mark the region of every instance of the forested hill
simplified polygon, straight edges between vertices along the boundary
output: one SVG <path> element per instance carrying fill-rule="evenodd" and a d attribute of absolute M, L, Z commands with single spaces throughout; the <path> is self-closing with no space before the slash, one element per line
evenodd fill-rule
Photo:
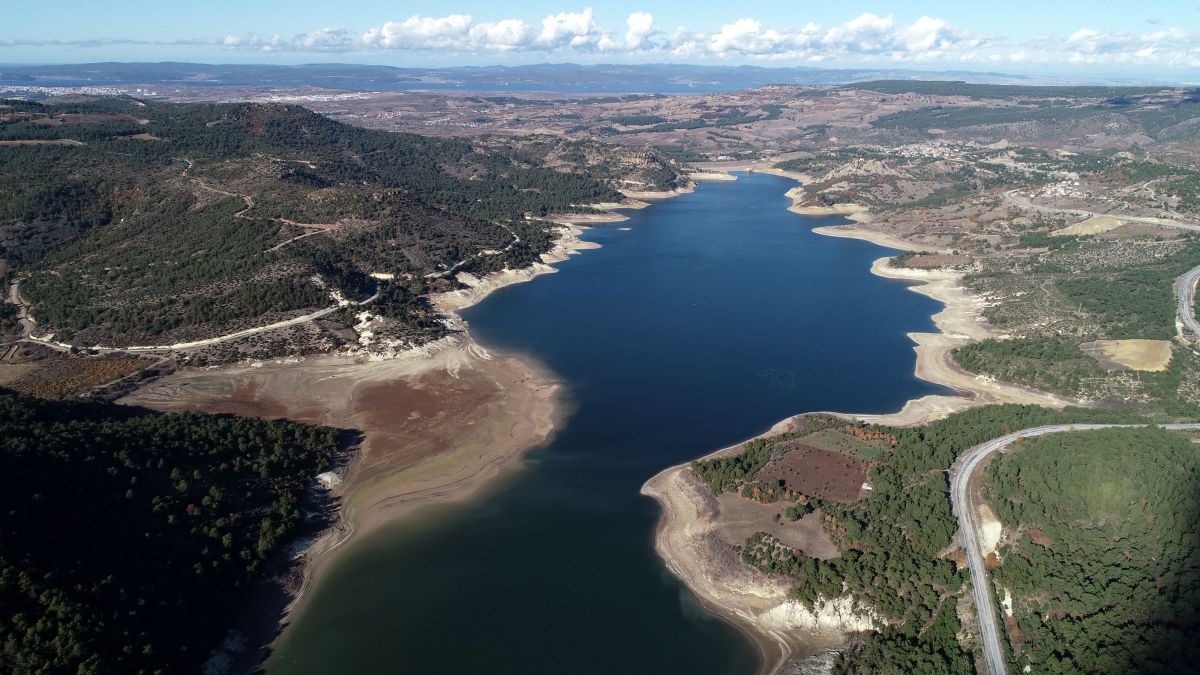
<path fill-rule="evenodd" d="M 1080 673 L 1194 673 L 1200 654 L 1200 548 L 1197 544 L 1196 523 L 1200 513 L 1200 459 L 1194 437 L 1158 429 L 1111 429 L 1050 435 L 1033 439 L 1018 451 L 999 455 L 988 469 L 985 492 L 1009 535 L 998 552 L 1002 562 L 993 574 L 999 597 L 1008 597 L 1004 617 L 1011 672 Z"/>
<path fill-rule="evenodd" d="M 341 124 L 297 106 L 246 104 L 162 104 L 123 98 L 75 98 L 44 103 L 0 101 L 0 259 L 28 278 L 20 285 L 44 331 L 78 344 L 161 344 L 205 337 L 294 315 L 330 304 L 331 289 L 361 300 L 377 288 L 371 272 L 396 279 L 379 312 L 414 321 L 416 297 L 452 282 L 429 276 L 463 262 L 455 272 L 526 266 L 549 246 L 548 226 L 537 217 L 619 199 L 618 181 L 631 178 L 666 190 L 684 181 L 677 164 L 654 151 L 542 137 L 515 139 L 444 139 L 363 129 Z"/>
<path fill-rule="evenodd" d="M 334 430 L 285 422 L 191 414 L 155 414 L 115 405 L 43 401 L 0 392 L 0 671 L 8 673 L 196 673 L 223 637 L 247 586 L 263 576 L 268 561 L 304 518 L 301 496 L 315 475 L 335 461 L 339 441 Z"/>

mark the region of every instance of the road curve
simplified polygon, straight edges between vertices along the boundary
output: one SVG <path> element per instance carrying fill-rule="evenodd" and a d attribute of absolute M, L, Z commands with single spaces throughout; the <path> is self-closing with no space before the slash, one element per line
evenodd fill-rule
<path fill-rule="evenodd" d="M 1035 204 L 1027 197 L 1021 194 L 1019 189 L 1005 191 L 1002 195 L 1003 199 L 1021 208 L 1047 213 L 1057 213 L 1086 218 L 1100 216 L 1106 216 L 1125 221 L 1193 231 L 1200 231 L 1200 225 L 1159 217 L 1133 216 L 1116 213 L 1103 213 L 1077 209 L 1068 209 Z"/>
<path fill-rule="evenodd" d="M 1116 213 L 1101 213 L 1075 209 L 1067 209 L 1035 204 L 1018 189 L 1003 192 L 1003 199 L 1021 208 L 1040 212 L 1065 214 L 1081 217 L 1106 216 L 1125 221 L 1200 232 L 1200 225 L 1165 218 L 1132 216 Z M 1196 319 L 1194 310 L 1195 304 L 1195 292 L 1197 281 L 1200 277 L 1200 265 L 1181 276 L 1177 281 L 1178 315 L 1183 331 L 1182 337 L 1186 338 L 1189 332 L 1195 339 L 1200 339 L 1200 323 Z"/>
<path fill-rule="evenodd" d="M 1200 340 L 1200 325 L 1197 321 L 1195 314 L 1195 292 L 1200 275 L 1200 265 L 1180 277 L 1177 283 L 1178 316 L 1186 338 L 1186 333 L 1190 332 L 1193 338 Z"/>
<path fill-rule="evenodd" d="M 21 333 L 22 338 L 28 337 L 36 328 L 36 323 L 28 312 L 28 308 L 22 300 L 19 290 L 19 281 L 14 280 L 10 286 L 9 292 L 8 303 L 18 306 L 18 320 L 22 328 Z"/>
<path fill-rule="evenodd" d="M 1148 425 L 1091 424 L 1063 424 L 1035 427 L 1014 432 L 975 446 L 960 455 L 951 470 L 950 480 L 952 505 L 959 524 L 959 542 L 965 550 L 970 573 L 986 671 L 991 675 L 1006 675 L 1007 671 L 987 572 L 979 543 L 979 526 L 977 509 L 972 508 L 969 484 L 977 469 L 986 458 L 1018 439 L 1063 432 L 1116 428 L 1140 428 Z M 1200 430 L 1200 423 L 1157 425 L 1167 430 Z"/>

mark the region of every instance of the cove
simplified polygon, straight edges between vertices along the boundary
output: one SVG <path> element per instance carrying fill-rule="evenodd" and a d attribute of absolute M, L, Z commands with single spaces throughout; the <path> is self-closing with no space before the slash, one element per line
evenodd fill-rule
<path fill-rule="evenodd" d="M 269 675 L 335 673 L 655 673 L 751 675 L 758 667 L 758 652 L 745 634 L 709 613 L 666 571 L 652 549 L 658 506 L 638 493 L 644 481 L 662 469 L 764 431 L 783 417 L 806 411 L 891 412 L 909 399 L 945 390 L 915 378 L 913 345 L 905 333 L 931 330 L 938 303 L 869 272 L 871 262 L 889 250 L 861 241 L 815 235 L 810 228 L 844 222 L 840 217 L 808 218 L 787 212 L 790 180 L 766 174 L 741 174 L 737 182 L 703 183 L 695 192 L 630 213 L 630 220 L 589 230 L 585 237 L 602 245 L 560 264 L 560 272 L 503 289 L 463 313 L 475 338 L 490 349 L 530 355 L 563 378 L 572 408 L 551 444 L 528 455 L 521 471 L 471 502 L 423 509 L 359 542 L 335 559 L 305 610 L 283 635 L 267 665 Z"/>

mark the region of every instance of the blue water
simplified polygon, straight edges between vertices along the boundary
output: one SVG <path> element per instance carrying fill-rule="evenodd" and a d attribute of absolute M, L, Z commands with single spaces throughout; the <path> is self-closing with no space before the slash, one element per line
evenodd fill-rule
<path fill-rule="evenodd" d="M 603 245 L 560 264 L 561 272 L 501 290 L 464 314 L 476 339 L 492 348 L 534 356 L 566 381 L 574 407 L 564 427 L 548 447 L 530 454 L 521 473 L 497 490 L 469 504 L 431 508 L 417 518 L 375 535 L 338 560 L 299 621 L 288 629 L 269 665 L 269 673 L 560 673 L 751 674 L 758 655 L 745 635 L 699 608 L 693 596 L 665 571 L 651 548 L 658 507 L 637 491 L 657 471 L 762 431 L 783 417 L 809 410 L 893 411 L 908 399 L 941 390 L 913 377 L 914 353 L 906 332 L 930 330 L 937 303 L 868 272 L 870 263 L 889 251 L 865 242 L 814 235 L 811 227 L 844 221 L 801 217 L 786 211 L 788 179 L 753 173 L 734 183 L 704 183 L 696 192 L 630 214 L 630 221 L 591 229 L 586 238 Z"/>

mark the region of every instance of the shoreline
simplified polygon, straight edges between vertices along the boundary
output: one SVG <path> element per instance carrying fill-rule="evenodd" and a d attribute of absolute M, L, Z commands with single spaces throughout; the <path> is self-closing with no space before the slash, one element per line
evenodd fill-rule
<path fill-rule="evenodd" d="M 552 214 L 545 219 L 557 225 L 550 249 L 529 267 L 496 271 L 481 278 L 465 272 L 455 276 L 466 287 L 429 296 L 430 301 L 454 333 L 435 341 L 386 355 L 328 354 L 181 371 L 132 392 L 119 402 L 167 411 L 189 410 L 291 420 L 360 431 L 364 438 L 347 463 L 330 478 L 329 494 L 339 506 L 329 526 L 294 544 L 298 547 L 289 576 L 268 582 L 283 598 L 265 607 L 257 599 L 243 609 L 250 614 L 278 614 L 255 624 L 239 623 L 235 629 L 252 633 L 243 652 L 230 655 L 248 671 L 260 666 L 291 622 L 301 616 L 326 571 L 351 542 L 426 505 L 471 499 L 516 472 L 526 454 L 549 443 L 568 411 L 562 399 L 562 382 L 532 356 L 494 353 L 474 340 L 460 312 L 500 289 L 558 271 L 557 264 L 600 245 L 580 238 L 588 225 L 628 220 L 618 209 L 642 209 L 651 202 L 693 192 L 697 183 L 692 179 L 684 189 L 652 193 L 631 193 L 620 203 L 594 205 L 607 213 Z"/>
<path fill-rule="evenodd" d="M 824 651 L 806 658 L 820 660 L 844 645 L 850 633 L 862 630 L 871 617 L 843 603 L 831 602 L 812 613 L 779 591 L 780 581 L 742 565 L 721 566 L 722 543 L 710 536 L 717 517 L 708 489 L 690 472 L 690 461 L 664 469 L 644 483 L 641 493 L 654 499 L 661 509 L 654 539 L 655 550 L 669 571 L 696 595 L 701 603 L 751 637 L 763 657 L 759 675 L 773 675 L 791 660 L 798 642 Z M 953 389 L 957 395 L 931 394 L 907 401 L 899 412 L 883 414 L 832 413 L 865 422 L 897 426 L 919 426 L 968 408 L 994 403 L 1031 403 L 1058 408 L 1074 403 L 1057 396 L 973 375 L 954 365 L 950 354 L 955 348 L 997 335 L 982 319 L 983 302 L 970 294 L 961 282 L 964 273 L 951 270 L 919 270 L 890 267 L 891 255 L 874 260 L 869 272 L 884 278 L 914 282 L 908 289 L 938 301 L 943 307 L 931 317 L 937 332 L 909 332 L 916 355 L 914 373 L 919 379 Z M 857 239 L 904 251 L 933 251 L 897 237 L 848 224 L 812 228 L 819 235 Z M 794 430 L 807 412 L 781 420 L 755 439 Z M 706 459 L 736 452 L 744 441 L 696 458 Z"/>

